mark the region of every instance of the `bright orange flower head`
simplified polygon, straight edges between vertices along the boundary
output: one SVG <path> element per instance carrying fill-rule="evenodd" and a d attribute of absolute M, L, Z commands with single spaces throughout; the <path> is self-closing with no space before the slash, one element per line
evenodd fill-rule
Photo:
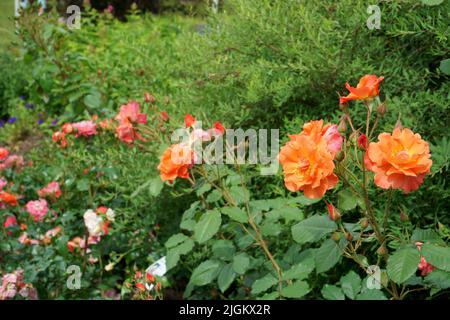
<path fill-rule="evenodd" d="M 189 178 L 189 172 L 188 170 L 192 165 L 194 161 L 194 152 L 189 146 L 185 146 L 180 144 L 175 144 L 166 149 L 161 158 L 158 168 L 160 171 L 160 176 L 163 181 L 174 181 L 176 177 L 183 178 Z"/>
<path fill-rule="evenodd" d="M 311 137 L 316 143 L 320 143 L 321 140 L 325 140 L 327 150 L 331 153 L 334 159 L 336 154 L 341 148 L 343 142 L 343 138 L 339 132 L 337 125 L 328 123 L 324 125 L 323 119 L 319 120 L 311 121 L 303 125 L 303 130 L 299 135 L 306 135 Z"/>
<path fill-rule="evenodd" d="M 426 174 L 429 173 L 432 162 L 430 158 L 429 146 L 427 142 L 423 140 L 419 134 L 414 134 L 410 129 L 406 129 L 395 128 L 392 135 L 388 133 L 381 133 L 378 137 L 378 142 L 369 144 L 368 148 L 365 155 L 365 167 L 375 173 L 375 184 L 384 189 L 401 189 L 406 193 L 417 190 L 423 181 Z"/>
<path fill-rule="evenodd" d="M 0 191 L 0 202 L 2 202 L 8 204 L 12 206 L 17 206 L 18 203 L 17 198 L 15 195 L 8 193 L 4 191 Z"/>
<path fill-rule="evenodd" d="M 3 161 L 8 157 L 9 153 L 8 149 L 4 148 L 5 147 L 0 147 L 0 161 Z"/>
<path fill-rule="evenodd" d="M 350 86 L 349 83 L 346 83 L 346 89 L 351 92 L 345 97 L 340 97 L 340 104 L 344 104 L 352 100 L 363 100 L 375 97 L 379 95 L 379 85 L 384 79 L 384 77 L 378 77 L 375 75 L 365 75 L 360 79 L 358 84 L 356 88 Z"/>
<path fill-rule="evenodd" d="M 319 141 L 315 141 L 312 136 L 304 134 L 290 135 L 291 141 L 281 148 L 278 159 L 283 168 L 285 185 L 288 190 L 293 191 L 302 190 L 307 198 L 319 198 L 323 196 L 327 190 L 331 189 L 337 184 L 338 180 L 337 176 L 333 172 L 334 169 L 333 156 L 327 149 L 327 145 L 325 139 L 320 139 Z"/>

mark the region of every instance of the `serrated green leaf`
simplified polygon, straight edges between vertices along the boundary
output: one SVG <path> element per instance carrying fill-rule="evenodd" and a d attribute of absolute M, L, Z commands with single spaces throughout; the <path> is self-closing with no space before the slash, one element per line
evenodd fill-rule
<path fill-rule="evenodd" d="M 387 300 L 386 296 L 384 294 L 381 290 L 373 289 L 369 289 L 359 294 L 356 298 L 356 300 Z"/>
<path fill-rule="evenodd" d="M 341 277 L 340 281 L 342 290 L 344 292 L 346 296 L 353 300 L 360 291 L 361 289 L 361 280 L 360 276 L 353 271 L 348 272 L 346 275 Z"/>
<path fill-rule="evenodd" d="M 237 255 L 233 258 L 233 269 L 236 273 L 240 274 L 244 274 L 247 270 L 250 264 L 250 260 L 248 255 L 246 253 L 242 253 Z"/>
<path fill-rule="evenodd" d="M 314 263 L 314 259 L 311 257 L 293 266 L 288 270 L 284 272 L 283 273 L 283 280 L 289 280 L 293 279 L 302 280 L 304 279 L 311 273 L 315 266 Z"/>
<path fill-rule="evenodd" d="M 301 244 L 309 242 L 314 242 L 319 240 L 325 235 L 333 231 L 337 228 L 335 221 L 330 220 L 328 216 L 323 216 L 315 215 L 294 225 L 291 230 L 292 232 L 293 239 L 297 242 Z"/>
<path fill-rule="evenodd" d="M 236 274 L 233 269 L 231 264 L 226 264 L 221 270 L 218 277 L 218 286 L 222 293 L 224 293 L 229 287 L 234 280 L 236 276 Z"/>
<path fill-rule="evenodd" d="M 418 241 L 423 242 L 430 242 L 443 243 L 439 236 L 434 230 L 428 229 L 422 229 L 418 228 L 413 231 L 413 233 L 411 237 L 411 242 L 414 243 Z"/>
<path fill-rule="evenodd" d="M 160 177 L 156 177 L 150 180 L 149 189 L 150 195 L 155 197 L 159 195 L 161 192 L 164 186 L 164 184 Z"/>
<path fill-rule="evenodd" d="M 345 296 L 341 289 L 341 288 L 338 287 L 334 285 L 325 284 L 321 291 L 322 296 L 327 300 L 345 300 Z"/>
<path fill-rule="evenodd" d="M 247 214 L 241 209 L 237 207 L 224 207 L 220 209 L 222 213 L 230 217 L 231 219 L 241 223 L 246 223 L 248 220 Z"/>
<path fill-rule="evenodd" d="M 341 191 L 338 194 L 338 208 L 344 211 L 348 211 L 354 209 L 357 205 L 357 201 L 358 197 L 355 196 L 350 190 L 346 189 Z"/>
<path fill-rule="evenodd" d="M 203 243 L 212 238 L 218 231 L 220 227 L 221 223 L 221 217 L 220 213 L 216 210 L 212 210 L 206 212 L 200 219 L 198 223 L 194 226 L 194 237 L 199 243 Z"/>
<path fill-rule="evenodd" d="M 270 288 L 276 284 L 277 284 L 278 280 L 272 275 L 271 274 L 267 274 L 262 278 L 258 279 L 253 283 L 252 288 L 252 294 L 258 294 L 268 290 Z"/>
<path fill-rule="evenodd" d="M 288 286 L 287 286 L 281 290 L 281 294 L 283 297 L 290 298 L 300 298 L 306 295 L 310 290 L 308 283 L 304 281 L 298 281 Z"/>
<path fill-rule="evenodd" d="M 188 239 L 189 238 L 185 235 L 180 233 L 173 235 L 166 241 L 165 246 L 167 248 L 171 248 L 181 243 Z"/>
<path fill-rule="evenodd" d="M 235 253 L 235 246 L 234 246 L 232 241 L 228 240 L 219 240 L 215 241 L 212 247 L 212 251 L 214 256 L 220 259 L 229 260 L 233 259 L 233 257 Z"/>
<path fill-rule="evenodd" d="M 332 268 L 339 260 L 341 256 L 341 252 L 339 247 L 337 243 L 330 239 L 326 239 L 323 243 L 319 249 L 317 249 L 314 255 L 316 267 L 318 273 L 325 272 Z"/>
<path fill-rule="evenodd" d="M 415 273 L 420 262 L 420 255 L 416 247 L 407 247 L 406 248 L 402 248 L 396 251 L 389 257 L 387 265 L 387 272 L 390 279 L 395 282 L 399 284 L 403 283 Z"/>
<path fill-rule="evenodd" d="M 439 67 L 442 72 L 447 75 L 450 75 L 450 59 L 445 59 L 440 62 L 440 67 Z"/>
<path fill-rule="evenodd" d="M 424 243 L 421 247 L 420 251 L 423 256 L 427 262 L 436 267 L 445 271 L 450 271 L 450 248 L 429 243 Z"/>
<path fill-rule="evenodd" d="M 433 6 L 441 4 L 445 1 L 443 0 L 421 0 L 422 3 L 429 6 Z"/>
<path fill-rule="evenodd" d="M 446 272 L 442 270 L 436 269 L 435 269 L 425 277 L 425 283 L 439 289 L 446 289 L 450 288 L 450 272 Z"/>
<path fill-rule="evenodd" d="M 217 261 L 212 260 L 208 260 L 203 262 L 193 270 L 189 283 L 198 286 L 202 286 L 210 283 L 217 277 L 220 270 L 221 264 Z"/>
<path fill-rule="evenodd" d="M 248 202 L 250 198 L 250 195 L 248 190 L 242 187 L 238 186 L 234 186 L 230 188 L 230 193 L 232 197 L 236 202 L 237 205 L 242 204 Z"/>
<path fill-rule="evenodd" d="M 198 188 L 196 192 L 197 196 L 200 196 L 207 192 L 211 190 L 212 187 L 211 184 L 207 183 L 205 183 L 199 188 Z"/>

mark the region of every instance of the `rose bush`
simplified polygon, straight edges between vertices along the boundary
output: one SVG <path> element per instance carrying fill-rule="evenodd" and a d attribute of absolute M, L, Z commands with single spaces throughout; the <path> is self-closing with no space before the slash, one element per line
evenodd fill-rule
<path fill-rule="evenodd" d="M 49 12 L 40 17 L 26 13 L 19 19 L 22 47 L 16 60 L 27 71 L 25 95 L 8 100 L 0 122 L 0 266 L 2 299 L 47 298 L 163 299 L 184 298 L 216 299 L 285 298 L 320 299 L 422 299 L 447 297 L 450 285 L 448 196 L 449 143 L 446 129 L 448 110 L 448 79 L 440 65 L 448 52 L 444 6 L 382 3 L 384 27 L 379 30 L 365 30 L 366 5 L 362 0 L 324 3 L 232 0 L 228 12 L 200 22 L 190 18 L 150 16 L 132 12 L 125 23 L 114 20 L 108 12 L 86 11 L 82 29 L 72 33 Z M 227 128 L 280 128 L 279 172 L 262 177 L 259 164 L 242 164 L 237 155 L 229 165 L 215 165 L 202 158 L 198 148 L 214 146 L 227 138 Z M 165 277 L 145 272 L 147 267 L 165 255 L 168 272 Z M 245 139 L 241 146 L 248 151 L 252 139 Z M 173 133 L 186 139 L 172 141 Z"/>

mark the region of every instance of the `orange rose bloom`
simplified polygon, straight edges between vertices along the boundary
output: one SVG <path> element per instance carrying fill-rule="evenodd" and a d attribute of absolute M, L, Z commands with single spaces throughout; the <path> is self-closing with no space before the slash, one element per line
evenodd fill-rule
<path fill-rule="evenodd" d="M 417 190 L 423 181 L 426 174 L 429 173 L 432 162 L 430 158 L 429 146 L 427 142 L 421 139 L 420 134 L 414 134 L 410 129 L 395 128 L 392 135 L 388 133 L 381 133 L 378 137 L 378 143 L 370 143 L 366 152 L 364 161 L 367 169 L 373 171 L 375 175 L 374 181 L 376 185 L 384 189 L 401 189 L 406 193 Z"/>
<path fill-rule="evenodd" d="M 281 148 L 278 159 L 283 168 L 285 185 L 288 190 L 293 191 L 303 190 L 305 196 L 309 198 L 319 198 L 323 196 L 327 190 L 331 189 L 337 184 L 338 180 L 337 176 L 333 172 L 334 169 L 333 156 L 327 149 L 327 144 L 324 138 L 316 142 L 313 137 L 305 134 L 290 135 L 291 141 Z"/>
<path fill-rule="evenodd" d="M 340 104 L 344 104 L 352 100 L 363 100 L 375 97 L 379 95 L 379 85 L 384 79 L 384 77 L 378 77 L 375 75 L 364 75 L 360 80 L 356 88 L 352 87 L 346 82 L 346 88 L 351 92 L 345 97 L 340 97 Z"/>
<path fill-rule="evenodd" d="M 332 154 L 333 160 L 337 152 L 342 148 L 343 138 L 339 132 L 337 125 L 328 123 L 324 125 L 323 119 L 320 120 L 311 121 L 303 125 L 303 130 L 299 135 L 306 135 L 311 137 L 315 143 L 320 143 L 321 140 L 325 140 L 327 150 Z"/>
<path fill-rule="evenodd" d="M 163 154 L 160 161 L 158 168 L 160 171 L 160 176 L 163 181 L 174 181 L 176 177 L 183 178 L 189 178 L 189 174 L 188 170 L 192 165 L 194 161 L 194 153 L 192 149 L 188 146 L 184 146 L 180 144 L 176 144 L 170 146 Z"/>
<path fill-rule="evenodd" d="M 17 203 L 17 198 L 15 195 L 2 191 L 0 191 L 0 202 L 2 202 L 8 204 L 12 206 L 17 206 L 18 202 Z"/>

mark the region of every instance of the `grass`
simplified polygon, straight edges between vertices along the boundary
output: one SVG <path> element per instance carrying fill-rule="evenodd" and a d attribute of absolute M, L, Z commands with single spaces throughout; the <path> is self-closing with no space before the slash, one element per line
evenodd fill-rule
<path fill-rule="evenodd" d="M 14 23 L 12 19 L 14 15 L 14 0 L 1 0 L 0 3 L 0 48 L 2 49 L 6 47 L 10 43 L 14 37 Z"/>

